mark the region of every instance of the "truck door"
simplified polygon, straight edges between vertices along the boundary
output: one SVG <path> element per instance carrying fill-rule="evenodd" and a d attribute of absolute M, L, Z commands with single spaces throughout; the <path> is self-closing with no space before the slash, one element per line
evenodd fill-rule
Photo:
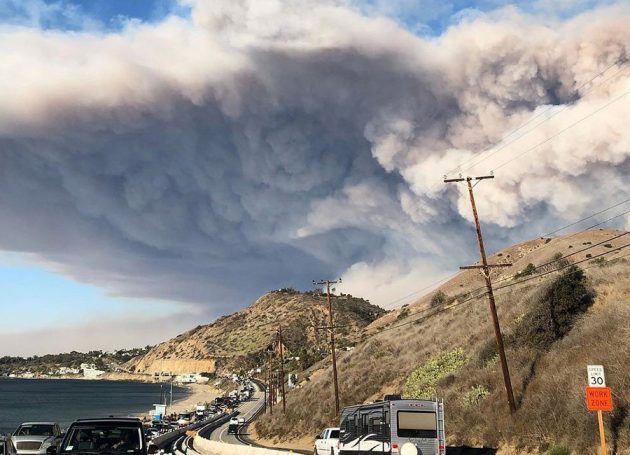
<path fill-rule="evenodd" d="M 317 439 L 315 444 L 317 453 L 319 455 L 323 455 L 324 453 L 326 437 L 328 432 L 328 430 L 323 430 L 320 434 L 318 439 Z"/>

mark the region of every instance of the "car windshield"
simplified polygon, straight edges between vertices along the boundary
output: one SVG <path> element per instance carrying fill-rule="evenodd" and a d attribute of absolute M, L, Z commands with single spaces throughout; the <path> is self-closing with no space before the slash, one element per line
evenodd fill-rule
<path fill-rule="evenodd" d="M 27 425 L 22 425 L 16 430 L 15 436 L 53 436 L 53 425 L 47 424 L 25 424 Z"/>
<path fill-rule="evenodd" d="M 103 425 L 93 426 L 78 426 L 71 429 L 69 437 L 66 440 L 62 449 L 64 452 L 113 453 L 132 453 L 141 450 L 141 440 L 140 428 L 131 426 L 127 427 L 113 424 L 107 426 Z"/>

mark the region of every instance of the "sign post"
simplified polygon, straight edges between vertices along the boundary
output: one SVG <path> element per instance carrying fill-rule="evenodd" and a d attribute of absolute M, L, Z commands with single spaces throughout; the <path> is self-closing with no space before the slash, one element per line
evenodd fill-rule
<path fill-rule="evenodd" d="M 606 447 L 605 434 L 602 411 L 613 411 L 612 393 L 611 389 L 606 386 L 603 366 L 599 365 L 587 365 L 588 379 L 588 386 L 586 389 L 586 398 L 588 411 L 597 411 L 600 436 L 601 455 L 606 455 Z"/>
<path fill-rule="evenodd" d="M 606 455 L 606 446 L 605 433 L 603 419 L 602 411 L 598 409 L 597 414 L 598 412 L 598 421 L 600 436 L 601 455 Z"/>

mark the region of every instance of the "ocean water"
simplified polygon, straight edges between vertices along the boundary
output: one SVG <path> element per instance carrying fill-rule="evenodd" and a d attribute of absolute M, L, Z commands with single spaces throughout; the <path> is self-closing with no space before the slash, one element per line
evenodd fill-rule
<path fill-rule="evenodd" d="M 160 384 L 120 381 L 59 380 L 15 379 L 0 379 L 0 434 L 13 432 L 20 423 L 30 421 L 57 421 L 64 429 L 77 418 L 117 416 L 125 416 L 133 414 L 148 413 L 154 403 L 160 403 L 161 389 Z M 182 387 L 174 387 L 173 400 L 184 399 L 189 391 Z M 170 386 L 164 384 L 164 392 L 170 391 Z"/>

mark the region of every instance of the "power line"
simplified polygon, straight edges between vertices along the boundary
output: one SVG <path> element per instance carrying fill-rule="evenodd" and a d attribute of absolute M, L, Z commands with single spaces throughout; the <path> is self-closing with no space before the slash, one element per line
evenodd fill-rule
<path fill-rule="evenodd" d="M 512 158 L 504 162 L 498 166 L 494 167 L 494 170 L 498 170 L 517 159 L 541 146 L 557 137 L 567 131 L 581 123 L 585 120 L 595 115 L 611 105 L 617 102 L 629 94 L 630 94 L 630 90 L 621 95 L 609 101 L 599 108 L 592 112 L 554 134 L 537 144 L 525 150 L 519 154 Z"/>
<path fill-rule="evenodd" d="M 533 131 L 541 125 L 555 117 L 561 113 L 569 109 L 572 104 L 565 104 L 563 107 L 552 114 L 521 135 L 508 142 L 501 144 L 505 139 L 521 129 L 536 119 L 550 111 L 556 107 L 555 105 L 550 106 L 526 122 L 497 143 L 487 148 L 479 154 L 480 156 L 498 145 L 501 145 L 491 153 L 466 168 L 461 169 L 462 165 L 467 163 L 478 157 L 474 155 L 456 168 L 449 172 L 453 172 L 458 169 L 463 172 L 472 169 L 481 163 Z M 611 76 L 601 82 L 582 94 L 582 98 L 600 86 L 616 77 L 626 70 L 625 63 L 627 60 L 621 59 L 616 61 L 611 65 L 575 90 L 578 91 L 595 80 L 606 72 L 611 68 L 621 62 L 621 68 Z"/>
<path fill-rule="evenodd" d="M 542 264 L 536 266 L 536 268 L 541 268 L 555 263 L 558 261 L 575 255 L 607 243 L 629 234 L 630 234 L 630 230 L 606 239 L 599 242 L 595 244 L 592 244 L 585 248 L 575 251 L 552 260 Z M 497 283 L 512 279 L 509 277 L 506 278 L 503 278 L 496 281 Z"/>
<path fill-rule="evenodd" d="M 555 229 L 548 233 L 541 235 L 542 238 L 547 237 L 573 226 L 577 225 L 585 221 L 612 209 L 622 205 L 630 201 L 630 197 L 622 201 L 583 218 Z M 405 300 L 419 293 L 455 278 L 460 273 L 459 271 L 423 287 L 404 296 L 383 304 L 384 307 L 388 307 L 394 304 Z M 630 213 L 630 209 L 600 222 L 594 224 L 582 230 L 569 235 L 565 238 L 570 238 L 591 229 L 618 218 L 626 214 Z M 540 249 L 546 248 L 549 244 L 545 244 Z M 499 280 L 500 282 L 504 280 Z"/>
<path fill-rule="evenodd" d="M 551 232 L 544 235 L 543 237 L 549 237 L 552 235 L 569 227 L 571 227 L 596 216 L 600 214 L 624 204 L 630 201 L 630 198 L 625 200 L 614 205 L 599 211 L 594 214 L 555 230 Z M 630 210 L 620 214 L 591 226 L 586 228 L 582 231 L 580 231 L 577 233 L 593 228 L 624 215 L 630 212 Z M 576 234 L 572 234 L 572 236 Z"/>
<path fill-rule="evenodd" d="M 397 303 L 415 295 L 421 292 L 434 287 L 449 280 L 453 278 L 459 274 L 459 272 L 455 272 L 447 277 L 434 282 L 418 290 L 412 292 L 404 296 L 392 301 L 388 302 L 385 306 L 389 306 L 395 303 Z"/>
<path fill-rule="evenodd" d="M 545 263 L 535 266 L 537 270 L 541 268 L 555 263 L 561 260 L 596 247 L 626 235 L 630 233 L 630 232 L 624 232 L 620 234 L 604 240 L 596 244 L 594 244 L 580 250 L 567 254 Z M 496 280 L 495 284 L 507 281 L 513 279 L 512 275 Z M 471 290 L 470 293 L 478 292 L 483 289 L 483 286 Z M 541 249 L 547 246 L 548 245 L 544 245 Z M 568 238 L 572 236 L 566 237 Z"/>
<path fill-rule="evenodd" d="M 503 289 L 509 287 L 520 284 L 524 282 L 544 276 L 564 269 L 565 268 L 582 263 L 587 261 L 591 261 L 607 254 L 610 254 L 616 251 L 619 251 L 629 246 L 630 246 L 630 243 L 604 252 L 591 257 L 586 258 L 579 261 L 574 262 L 563 267 L 558 269 L 547 271 L 534 275 L 521 279 L 517 282 L 501 286 L 496 289 L 498 290 Z"/>
<path fill-rule="evenodd" d="M 408 321 L 381 329 L 378 333 L 403 327 L 414 323 L 421 322 L 450 309 L 461 306 L 471 301 L 479 299 L 485 296 L 485 292 L 483 294 L 472 296 L 456 303 L 449 304 L 436 308 L 424 310 L 425 311 L 433 310 L 433 312 L 427 315 L 412 319 Z M 571 263 L 556 269 L 532 276 L 514 283 L 499 287 L 495 290 L 505 289 L 517 285 L 535 278 L 539 278 L 548 274 L 558 272 L 570 267 L 587 261 L 591 261 L 599 257 L 619 251 L 629 246 L 630 246 L 630 243 L 622 246 L 602 253 L 595 256 Z M 630 252 L 629 254 L 628 254 L 616 259 L 621 259 L 630 256 Z M 589 267 L 583 268 L 588 270 Z"/>

